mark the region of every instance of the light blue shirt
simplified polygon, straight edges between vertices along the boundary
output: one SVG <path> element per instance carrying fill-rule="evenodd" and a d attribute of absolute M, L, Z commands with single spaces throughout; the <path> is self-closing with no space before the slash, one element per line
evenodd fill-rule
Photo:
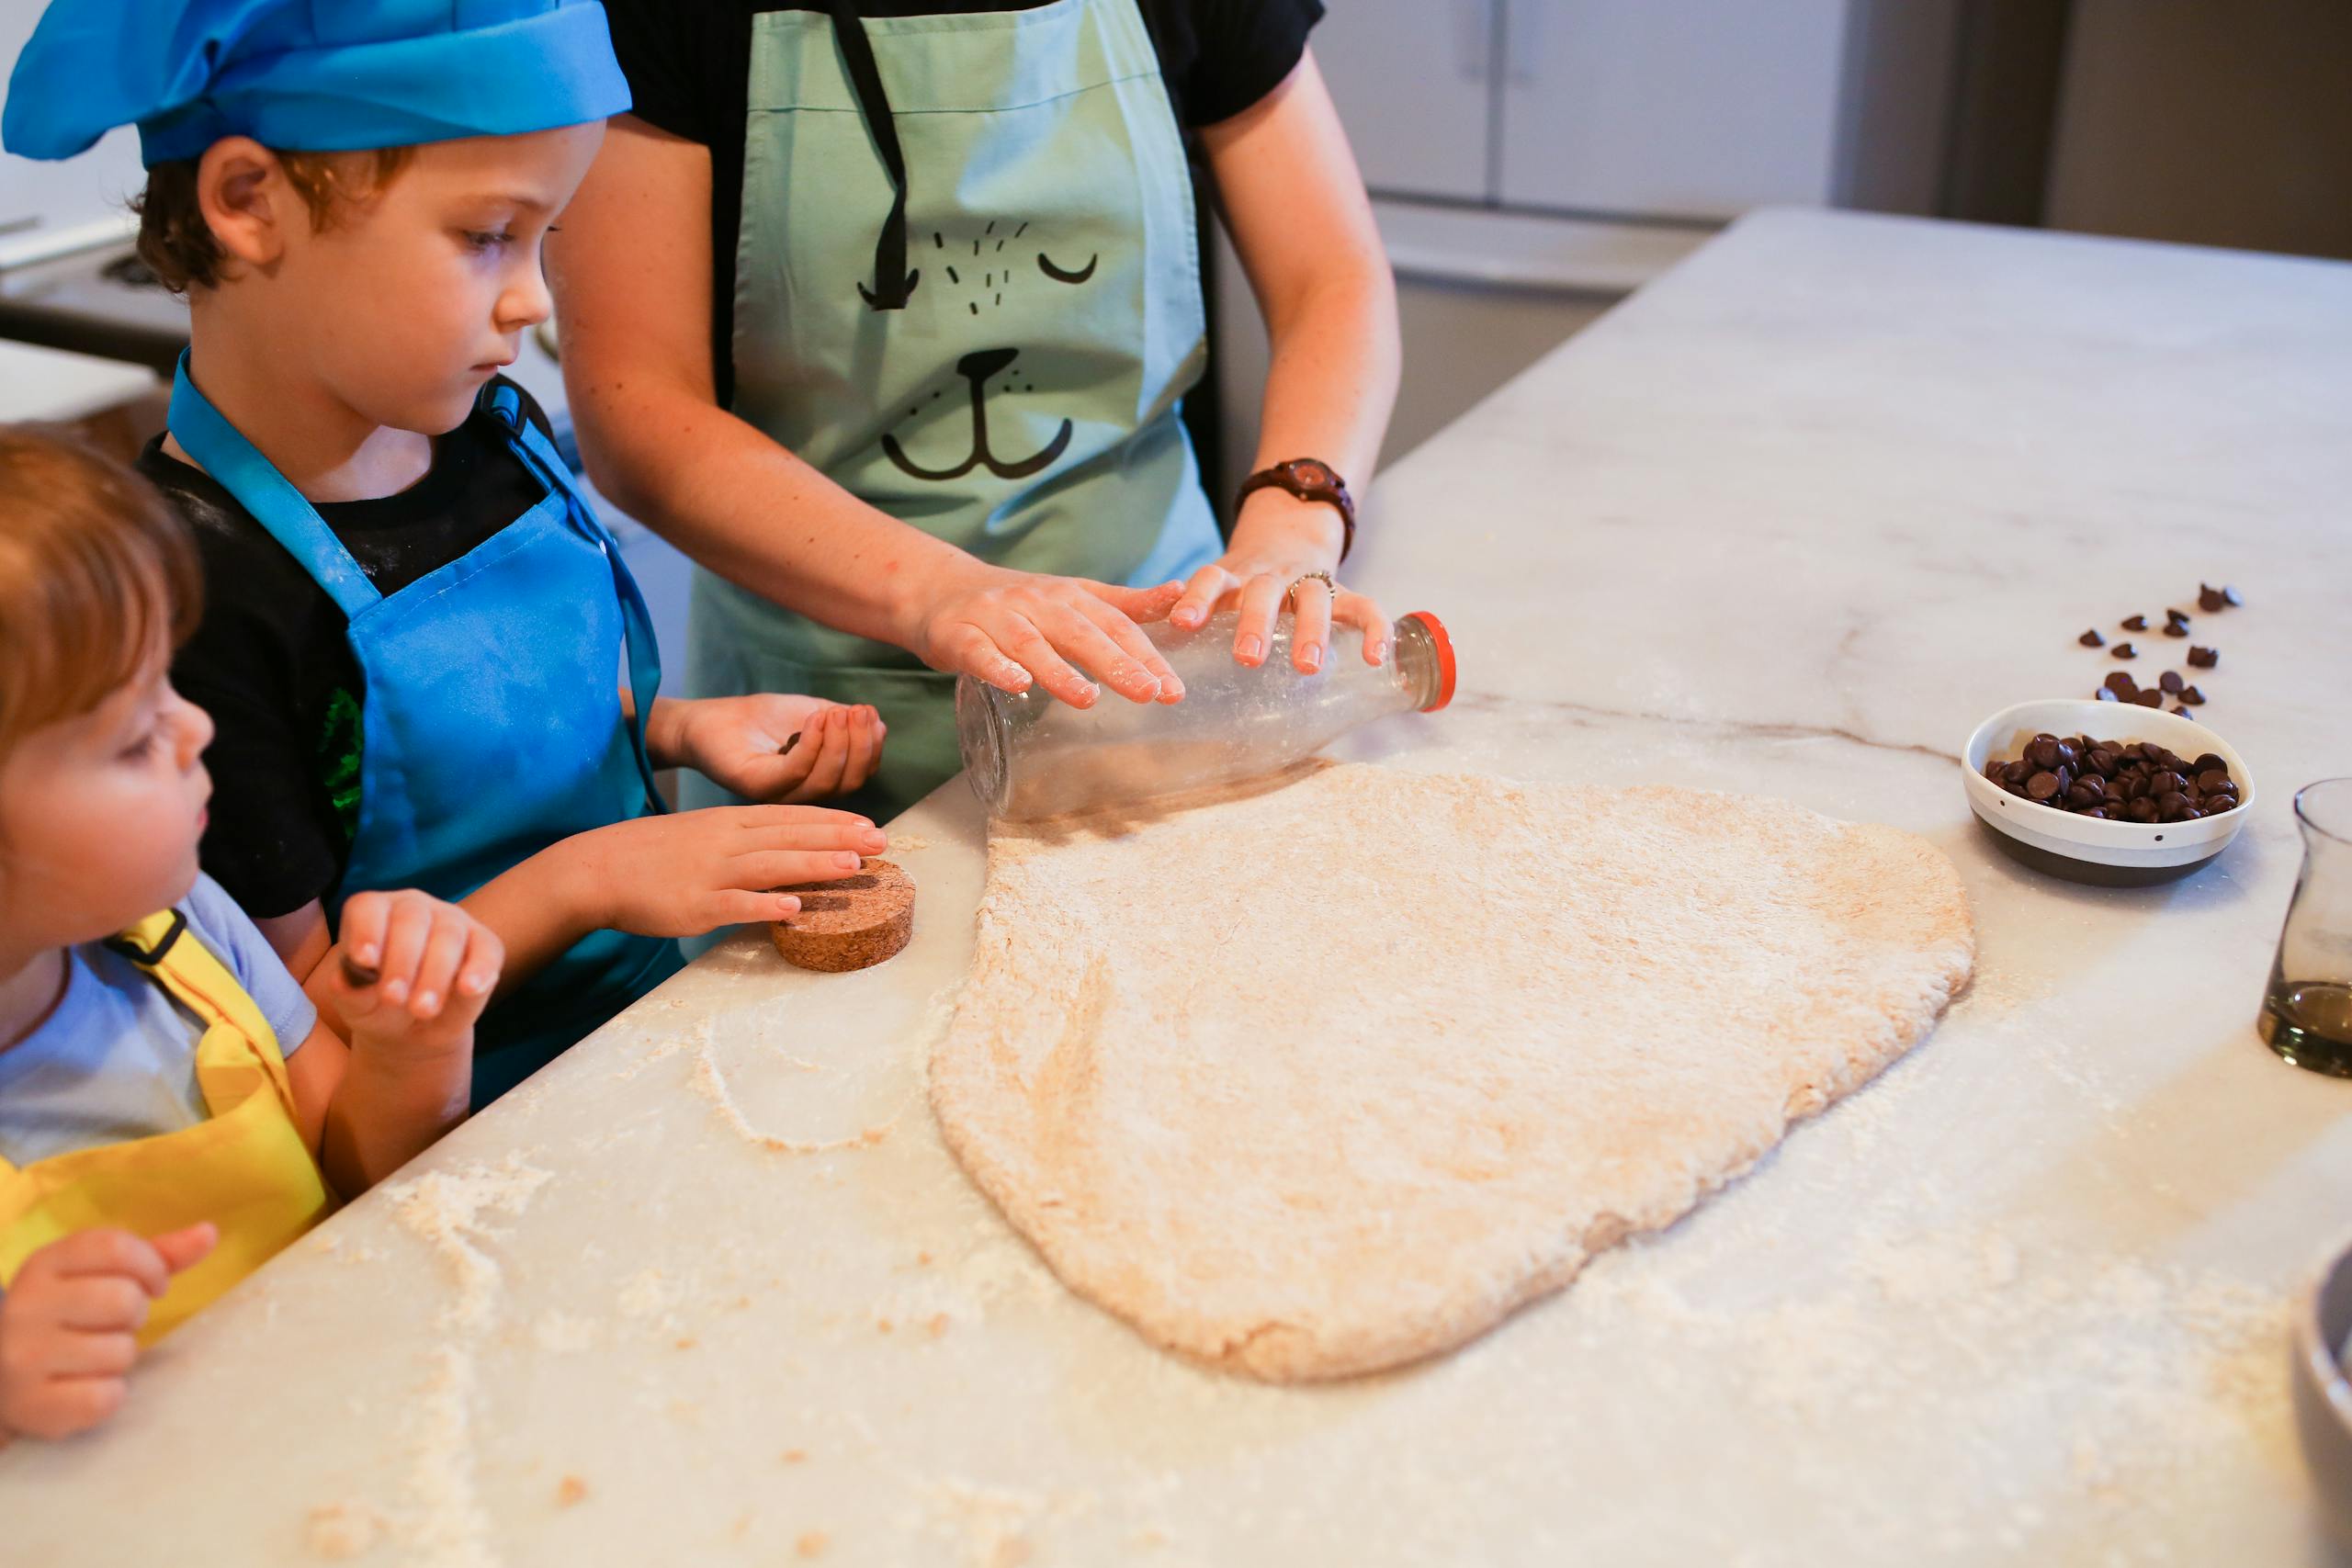
<path fill-rule="evenodd" d="M 205 1025 L 129 958 L 100 942 L 71 948 L 65 990 L 51 1015 L 25 1040 L 0 1052 L 0 1156 L 19 1168 L 62 1154 L 183 1130 L 209 1118 L 196 1074 L 196 1048 Z M 180 941 L 197 940 L 221 962 L 253 999 L 276 1033 L 281 1053 L 290 1059 L 316 1022 L 316 1009 L 247 916 L 212 879 L 202 874 L 179 907 L 188 922 Z"/>

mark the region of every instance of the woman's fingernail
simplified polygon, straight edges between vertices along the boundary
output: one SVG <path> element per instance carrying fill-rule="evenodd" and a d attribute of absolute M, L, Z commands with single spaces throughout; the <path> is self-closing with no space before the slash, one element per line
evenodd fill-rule
<path fill-rule="evenodd" d="M 420 1016 L 428 1016 L 437 1010 L 439 999 L 437 994 L 430 990 L 418 992 L 414 998 L 412 1010 Z"/>
<path fill-rule="evenodd" d="M 870 830 L 861 835 L 860 842 L 869 852 L 877 852 L 888 847 L 886 835 L 877 830 Z"/>
<path fill-rule="evenodd" d="M 379 946 L 371 942 L 359 945 L 354 952 L 353 955 L 356 961 L 363 965 L 374 965 L 379 962 L 380 953 Z"/>
<path fill-rule="evenodd" d="M 489 990 L 492 983 L 492 977 L 485 974 L 467 974 L 459 980 L 459 990 L 467 996 L 479 996 Z"/>
<path fill-rule="evenodd" d="M 1384 661 L 1387 653 L 1387 644 L 1385 639 L 1373 641 L 1367 645 L 1368 661 L 1376 666 Z"/>
<path fill-rule="evenodd" d="M 1254 663 L 1263 655 L 1263 641 L 1254 634 L 1244 636 L 1238 639 L 1236 649 L 1237 659 L 1245 663 Z"/>
<path fill-rule="evenodd" d="M 1299 661 L 1302 669 L 1310 672 L 1318 671 L 1323 661 L 1323 650 L 1320 646 L 1309 644 L 1301 650 Z"/>
<path fill-rule="evenodd" d="M 386 982 L 382 987 L 382 994 L 386 1001 L 395 1004 L 401 1002 L 408 995 L 408 982 L 402 979 L 396 978 Z"/>
<path fill-rule="evenodd" d="M 798 912 L 801 903 L 797 897 L 787 896 L 777 898 L 777 909 L 780 916 L 788 916 Z"/>
<path fill-rule="evenodd" d="M 843 852 L 836 853 L 833 857 L 833 863 L 838 867 L 848 870 L 856 870 L 862 865 L 861 856 L 854 852 Z"/>

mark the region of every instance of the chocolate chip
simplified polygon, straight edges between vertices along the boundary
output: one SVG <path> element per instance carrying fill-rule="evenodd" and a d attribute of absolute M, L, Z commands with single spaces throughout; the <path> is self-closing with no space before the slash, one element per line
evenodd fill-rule
<path fill-rule="evenodd" d="M 2146 823 L 2154 821 L 2158 814 L 2156 802 L 2144 795 L 2132 799 L 2127 808 L 2127 816 L 2133 821 Z"/>
<path fill-rule="evenodd" d="M 2130 660 L 2137 657 L 2136 650 L 2130 642 L 2123 642 L 2116 645 L 2111 650 L 2111 657 L 2120 660 Z"/>
<path fill-rule="evenodd" d="M 2178 820 L 2182 812 L 2188 808 L 2191 803 L 2186 794 L 2177 791 L 2170 791 L 2156 797 L 2157 807 L 2161 819 L 2168 821 Z"/>
<path fill-rule="evenodd" d="M 2103 686 L 2095 692 L 2094 695 L 2096 700 L 2107 702 L 2115 702 L 2119 700 L 2119 694 L 2117 691 L 2109 687 Z"/>
<path fill-rule="evenodd" d="M 2218 649 L 2192 645 L 2187 656 L 2187 662 L 2194 668 L 2210 669 L 2218 665 Z"/>
<path fill-rule="evenodd" d="M 2085 818 L 2094 819 L 2107 819 L 2110 813 L 2102 806 L 2095 806 L 2086 809 L 2078 814 Z"/>
<path fill-rule="evenodd" d="M 2168 607 L 2165 612 L 2168 623 L 2185 626 L 2189 622 L 2190 618 L 2187 613 L 2175 608 Z"/>
<path fill-rule="evenodd" d="M 2093 772 L 2104 777 L 2112 777 L 2118 761 L 2116 753 L 2103 745 L 2095 743 L 2086 755 L 2086 765 Z"/>
<path fill-rule="evenodd" d="M 2201 583 L 2199 600 L 2200 609 L 2208 613 L 2218 612 L 2226 606 L 2227 600 L 2222 591 Z"/>
<path fill-rule="evenodd" d="M 2082 646 L 2095 648 L 2104 646 L 2105 640 L 2099 632 L 2094 628 L 2086 630 L 2077 639 Z"/>
<path fill-rule="evenodd" d="M 2204 705 L 2206 699 L 2199 689 L 2192 684 L 2184 687 L 2178 695 L 2181 703 L 2192 706 Z"/>
<path fill-rule="evenodd" d="M 2186 781 L 2182 773 L 2167 769 L 2150 775 L 2149 790 L 2159 795 L 2183 790 Z"/>
<path fill-rule="evenodd" d="M 2214 771 L 2221 771 L 2226 773 L 2227 761 L 2216 753 L 2209 751 L 2201 754 L 2195 760 L 2193 766 L 2199 774 Z"/>
<path fill-rule="evenodd" d="M 2159 688 L 2168 694 L 2177 694 L 2183 690 L 2185 682 L 2179 672 L 2173 671 L 2165 671 L 2159 678 Z"/>
<path fill-rule="evenodd" d="M 2060 783 L 2055 773 L 2045 771 L 2035 773 L 2028 781 L 2027 793 L 2030 798 L 2039 801 L 2046 801 L 2060 793 Z"/>
<path fill-rule="evenodd" d="M 2041 769 L 2054 768 L 2060 761 L 2059 743 L 2055 736 L 2045 733 L 2036 736 L 2026 749 L 2025 756 Z"/>
<path fill-rule="evenodd" d="M 2124 619 L 2120 624 L 2123 629 L 2137 632 L 2146 630 L 2148 623 L 2144 615 L 2136 614 Z"/>
<path fill-rule="evenodd" d="M 2122 694 L 2131 693 L 2136 689 L 2136 681 L 2129 671 L 2117 671 L 2111 672 L 2105 677 L 2103 683 L 2106 689 Z"/>
<path fill-rule="evenodd" d="M 2170 711 L 2177 716 L 2186 717 L 2190 716 L 2188 710 L 2185 706 L 2176 705 Z"/>
<path fill-rule="evenodd" d="M 2067 768 L 2079 771 L 2084 751 L 2087 749 L 2087 742 L 2072 739 L 2061 739 L 2057 745 L 2057 761 Z"/>
<path fill-rule="evenodd" d="M 2174 637 L 2186 637 L 2190 634 L 2188 623 L 2184 620 L 2169 622 L 2163 629 L 2164 635 Z"/>
<path fill-rule="evenodd" d="M 2133 699 L 2138 705 L 2146 707 L 2158 708 L 2163 705 L 2163 694 L 2159 691 L 2153 689 L 2145 689 L 2139 692 Z"/>
<path fill-rule="evenodd" d="M 2232 786 L 2232 779 L 2225 768 L 2211 768 L 2200 772 L 2197 776 L 2196 782 L 2200 791 L 2211 794 Z"/>

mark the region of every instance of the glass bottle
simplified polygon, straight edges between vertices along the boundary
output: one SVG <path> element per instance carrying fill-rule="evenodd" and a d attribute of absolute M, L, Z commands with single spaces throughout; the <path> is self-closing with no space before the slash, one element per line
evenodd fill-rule
<path fill-rule="evenodd" d="M 2289 1062 L 2332 1076 L 2352 1077 L 2352 776 L 2312 783 L 2298 793 L 2293 805 L 2305 842 L 2304 859 L 2282 931 L 2259 1022 L 2261 1036 L 2273 1051 Z"/>
<path fill-rule="evenodd" d="M 1361 630 L 1335 624 L 1321 670 L 1303 675 L 1291 665 L 1292 622 L 1279 619 L 1261 665 L 1240 666 L 1231 655 L 1238 613 L 1227 611 L 1187 633 L 1161 622 L 1144 628 L 1184 684 L 1186 696 L 1175 705 L 1134 703 L 1105 691 L 1089 709 L 1071 707 L 1035 687 L 1015 696 L 966 676 L 957 682 L 956 708 L 961 756 L 972 786 L 992 817 L 1021 821 L 1142 802 L 1269 774 L 1312 755 L 1342 734 L 1388 714 L 1442 709 L 1454 694 L 1454 663 L 1450 639 L 1436 616 L 1419 612 L 1397 620 L 1388 657 L 1377 667 L 1363 661 Z"/>

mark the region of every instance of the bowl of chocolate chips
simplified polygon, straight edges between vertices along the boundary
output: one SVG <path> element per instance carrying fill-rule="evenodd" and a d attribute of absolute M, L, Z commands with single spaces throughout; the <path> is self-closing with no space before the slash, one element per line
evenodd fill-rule
<path fill-rule="evenodd" d="M 2144 885 L 2185 875 L 2221 854 L 2238 831 L 2255 797 L 2255 784 L 2242 758 L 2217 734 L 2191 718 L 2134 705 L 2055 699 L 2017 705 L 1990 717 L 1973 733 L 1962 757 L 1963 784 L 1972 809 L 2006 853 L 2038 870 L 2074 881 L 2109 886 Z"/>

